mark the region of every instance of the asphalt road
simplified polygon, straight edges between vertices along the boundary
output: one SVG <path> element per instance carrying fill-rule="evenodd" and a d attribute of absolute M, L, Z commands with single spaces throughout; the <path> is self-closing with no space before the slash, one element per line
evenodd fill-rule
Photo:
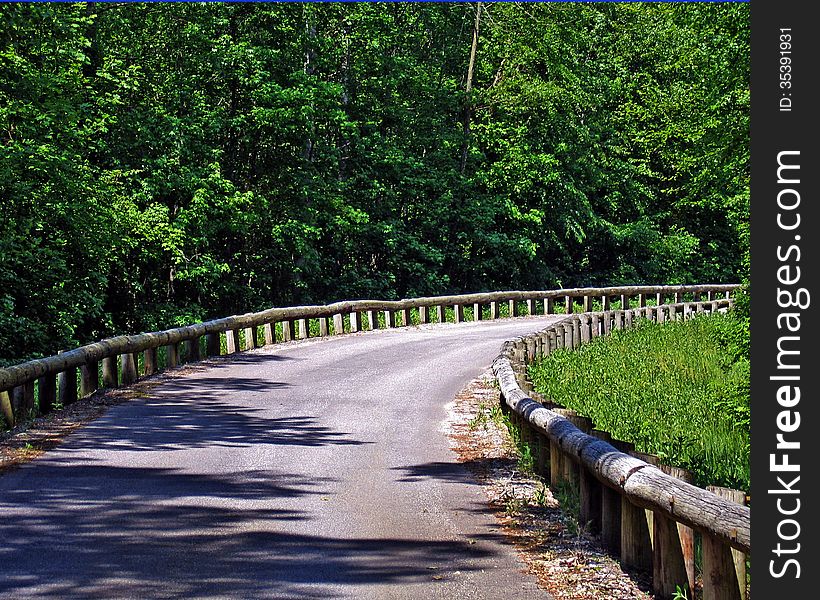
<path fill-rule="evenodd" d="M 62 445 L 26 465 L 0 476 L 0 598 L 175 598 L 516 599 L 545 598 L 488 511 L 484 492 L 458 461 L 441 429 L 446 405 L 466 383 L 489 366 L 504 340 L 544 327 L 554 316 L 392 330 L 280 345 L 239 355 L 152 389 L 151 396 L 113 407 L 101 418 L 69 435 Z"/>

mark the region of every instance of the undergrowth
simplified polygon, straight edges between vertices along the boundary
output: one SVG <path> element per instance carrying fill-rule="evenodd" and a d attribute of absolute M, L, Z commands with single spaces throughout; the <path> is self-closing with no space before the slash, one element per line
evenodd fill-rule
<path fill-rule="evenodd" d="M 598 338 L 576 350 L 558 350 L 529 369 L 536 390 L 557 402 L 593 419 L 597 428 L 611 432 L 615 437 L 635 443 L 637 450 L 659 455 L 666 463 L 693 471 L 696 485 L 718 485 L 749 490 L 749 390 L 748 321 L 733 315 L 714 314 L 686 321 L 659 324 L 641 320 L 634 329 L 614 331 L 611 336 Z"/>

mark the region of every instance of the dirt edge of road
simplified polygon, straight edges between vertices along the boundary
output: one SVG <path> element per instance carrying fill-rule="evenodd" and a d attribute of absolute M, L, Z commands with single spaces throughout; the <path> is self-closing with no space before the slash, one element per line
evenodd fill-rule
<path fill-rule="evenodd" d="M 530 572 L 538 577 L 539 585 L 557 600 L 602 600 L 652 599 L 651 582 L 646 574 L 624 572 L 616 559 L 608 555 L 594 538 L 588 536 L 572 517 L 562 511 L 556 494 L 569 504 L 573 499 L 551 490 L 539 477 L 521 470 L 518 451 L 502 419 L 499 402 L 499 392 L 491 372 L 487 371 L 467 385 L 447 407 L 447 418 L 441 429 L 451 438 L 451 445 L 461 462 L 467 465 L 481 483 L 493 511 L 503 531 L 514 544 Z"/>

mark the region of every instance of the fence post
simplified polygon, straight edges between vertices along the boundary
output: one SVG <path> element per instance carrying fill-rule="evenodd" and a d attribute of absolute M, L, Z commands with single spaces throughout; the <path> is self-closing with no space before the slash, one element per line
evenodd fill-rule
<path fill-rule="evenodd" d="M 391 328 L 395 327 L 395 316 L 392 310 L 385 310 L 384 312 L 385 328 Z"/>
<path fill-rule="evenodd" d="M 479 303 L 473 303 L 473 321 L 481 321 L 483 318 L 482 309 L 482 305 Z"/>
<path fill-rule="evenodd" d="M 200 337 L 196 337 L 196 338 L 185 341 L 185 344 L 187 356 L 187 362 L 196 362 L 201 360 L 201 352 Z M 246 344 L 248 339 L 247 334 L 247 329 L 246 332 Z M 253 339 L 253 336 L 250 338 Z"/>
<path fill-rule="evenodd" d="M 610 311 L 611 307 L 610 296 L 606 294 L 602 296 L 602 303 L 603 311 Z"/>
<path fill-rule="evenodd" d="M 105 357 L 102 361 L 102 366 L 103 386 L 106 388 L 114 388 L 118 387 L 118 370 L 116 357 Z"/>
<path fill-rule="evenodd" d="M 80 367 L 81 378 L 80 379 L 80 393 L 82 397 L 88 396 L 94 392 L 99 388 L 99 379 L 98 362 L 90 362 Z M 154 360 L 156 364 L 156 358 Z"/>
<path fill-rule="evenodd" d="M 420 306 L 418 310 L 419 310 L 419 316 L 421 324 L 425 324 L 429 323 L 429 310 L 427 306 Z"/>
<path fill-rule="evenodd" d="M 694 598 L 695 570 L 694 543 L 694 530 L 676 522 L 661 512 L 655 511 L 653 517 L 653 590 L 660 596 L 665 598 L 674 596 L 678 585 L 686 590 L 688 598 Z M 693 481 L 692 473 L 680 468 L 659 465 L 659 468 L 667 474 L 689 483 Z"/>
<path fill-rule="evenodd" d="M 554 300 L 552 297 L 544 298 L 544 315 L 550 315 L 554 313 Z"/>
<path fill-rule="evenodd" d="M 134 383 L 137 379 L 137 374 L 136 365 L 133 354 L 131 352 L 120 355 L 121 376 L 122 384 L 127 385 Z"/>
<path fill-rule="evenodd" d="M 703 600 L 744 600 L 746 596 L 746 564 L 745 555 L 720 541 L 703 534 Z M 714 486 L 707 486 L 707 490 L 712 492 L 720 497 L 744 505 L 745 495 L 742 491 Z"/>
<path fill-rule="evenodd" d="M 319 337 L 327 337 L 329 334 L 328 321 L 328 317 L 319 317 Z M 377 320 L 372 322 L 375 322 L 375 327 L 378 328 L 378 324 Z M 267 329 L 266 331 L 266 337 L 267 335 Z"/>
<path fill-rule="evenodd" d="M 227 354 L 235 353 L 240 351 L 241 346 L 240 345 L 239 330 L 226 330 L 226 350 Z M 287 328 L 286 326 L 286 322 L 283 322 L 283 334 Z M 288 338 L 284 341 L 287 341 L 291 338 Z M 176 350 L 174 353 L 176 354 Z"/>
<path fill-rule="evenodd" d="M 266 323 L 264 326 L 264 335 L 265 345 L 272 345 L 276 343 L 275 328 L 275 323 Z M 324 321 L 325 325 L 325 336 L 327 333 L 327 327 L 325 318 L 319 321 Z M 209 345 L 208 354 L 211 355 L 211 348 Z M 218 356 L 218 353 L 213 354 Z M 320 327 L 321 329 L 321 322 Z"/>
<path fill-rule="evenodd" d="M 639 303 L 639 308 L 645 308 L 647 304 L 647 300 L 646 295 L 645 293 L 641 293 L 638 295 Z"/>
<path fill-rule="evenodd" d="M 157 359 L 157 348 L 149 348 L 144 351 L 143 355 L 144 373 L 146 376 L 155 374 L 159 369 Z"/>
<path fill-rule="evenodd" d="M 491 303 L 490 301 L 490 318 L 491 320 L 495 320 L 499 318 L 499 314 L 500 314 L 498 303 L 496 301 L 492 301 Z"/>
<path fill-rule="evenodd" d="M 343 315 L 339 313 L 333 315 L 333 321 L 334 335 L 340 335 L 344 333 L 344 324 Z"/>
<path fill-rule="evenodd" d="M 437 317 L 437 321 L 438 323 L 442 323 L 446 322 L 446 311 L 444 306 L 442 305 L 437 305 L 436 308 Z"/>
<path fill-rule="evenodd" d="M 628 294 L 621 294 L 621 310 L 628 310 L 630 307 L 630 298 Z"/>
<path fill-rule="evenodd" d="M 464 321 L 464 314 L 463 305 L 459 304 L 455 304 L 453 307 L 454 311 L 454 323 L 460 323 Z"/>
<path fill-rule="evenodd" d="M 515 317 L 519 316 L 518 305 L 516 300 L 512 299 L 508 301 L 509 307 L 509 316 L 511 317 Z"/>
<path fill-rule="evenodd" d="M 360 313 L 356 311 L 352 311 L 354 312 L 350 312 L 349 318 L 350 326 L 350 333 L 358 332 L 361 328 L 361 324 Z"/>
<path fill-rule="evenodd" d="M 210 333 L 206 335 L 206 342 L 205 347 L 206 356 L 219 356 L 221 353 L 220 333 Z M 265 344 L 273 344 L 272 334 L 271 324 L 265 324 Z"/>
<path fill-rule="evenodd" d="M 526 302 L 528 315 L 530 316 L 534 315 L 535 311 L 535 300 L 533 299 L 527 299 Z"/>
<path fill-rule="evenodd" d="M 565 298 L 565 310 L 566 314 L 572 314 L 573 312 L 573 297 L 569 295 L 568 294 Z"/>
<path fill-rule="evenodd" d="M 592 297 L 589 295 L 584 295 L 583 298 L 583 312 L 591 312 L 592 308 Z"/>

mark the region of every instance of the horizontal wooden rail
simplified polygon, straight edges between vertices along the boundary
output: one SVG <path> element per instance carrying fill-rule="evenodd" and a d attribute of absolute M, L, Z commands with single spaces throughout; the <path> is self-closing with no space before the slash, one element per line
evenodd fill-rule
<path fill-rule="evenodd" d="M 685 570 L 681 546 L 685 528 L 692 528 L 704 536 L 704 560 L 722 561 L 726 564 L 743 564 L 730 552 L 750 553 L 750 509 L 722 495 L 695 486 L 681 478 L 681 471 L 642 460 L 657 458 L 626 451 L 635 448 L 630 444 L 611 440 L 611 435 L 591 429 L 594 424 L 575 413 L 532 400 L 539 395 L 523 390 L 532 386 L 525 376 L 526 364 L 556 348 L 576 348 L 595 337 L 626 327 L 642 318 L 663 322 L 725 309 L 732 303 L 728 298 L 701 302 L 687 302 L 622 310 L 573 314 L 541 331 L 506 342 L 492 366 L 499 385 L 502 402 L 522 431 L 522 440 L 536 441 L 533 456 L 539 456 L 539 465 L 551 465 L 550 479 L 554 483 L 569 478 L 579 492 L 582 511 L 595 518 L 604 543 L 619 550 L 622 562 L 631 567 L 654 568 L 656 593 L 661 597 L 673 597 L 677 583 L 692 589 L 694 585 L 694 562 Z M 704 598 L 745 598 L 745 569 L 738 568 L 736 573 L 721 573 L 704 582 Z M 644 509 L 654 515 L 654 536 L 648 533 L 643 515 Z M 664 522 L 680 524 L 684 529 L 668 528 Z M 633 539 L 641 527 L 647 534 L 643 538 Z M 590 481 L 597 481 L 603 488 L 594 486 Z M 616 495 L 608 500 L 607 490 Z"/>
<path fill-rule="evenodd" d="M 318 320 L 318 335 L 344 334 L 347 319 L 349 332 L 386 327 L 407 326 L 415 322 L 414 311 L 419 323 L 442 322 L 452 308 L 455 322 L 459 322 L 472 312 L 472 320 L 482 320 L 485 307 L 491 320 L 501 317 L 500 307 L 509 304 L 509 316 L 517 316 L 520 309 L 532 315 L 538 302 L 542 306 L 541 314 L 553 314 L 559 305 L 568 313 L 576 312 L 579 306 L 590 307 L 594 299 L 607 308 L 614 298 L 622 307 L 634 304 L 645 306 L 651 297 L 659 302 L 672 297 L 676 300 L 727 297 L 739 286 L 731 284 L 679 286 L 629 286 L 598 288 L 578 288 L 537 291 L 507 291 L 418 298 L 395 301 L 361 300 L 339 302 L 331 304 L 276 308 L 224 318 L 163 331 L 110 338 L 51 356 L 0 369 L 0 414 L 10 427 L 37 414 L 45 414 L 58 405 L 65 405 L 94 392 L 101 387 L 110 388 L 132 383 L 139 378 L 206 357 L 237 352 L 275 343 L 278 337 L 283 342 L 310 336 L 310 320 Z M 159 348 L 164 348 L 164 361 L 160 361 Z"/>

